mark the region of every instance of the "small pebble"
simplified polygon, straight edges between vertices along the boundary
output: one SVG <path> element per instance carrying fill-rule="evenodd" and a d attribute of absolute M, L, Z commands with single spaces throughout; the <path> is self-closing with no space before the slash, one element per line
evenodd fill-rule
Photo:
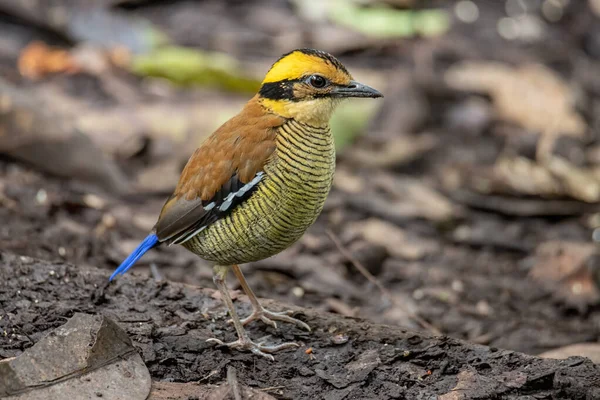
<path fill-rule="evenodd" d="M 343 334 L 339 334 L 332 337 L 332 343 L 337 345 L 346 343 L 347 341 L 348 343 L 349 338 L 347 335 Z"/>
<path fill-rule="evenodd" d="M 462 281 L 458 280 L 453 280 L 452 284 L 451 286 L 454 291 L 459 292 L 463 292 L 464 290 L 464 285 Z"/>
<path fill-rule="evenodd" d="M 106 202 L 101 198 L 100 197 L 93 194 L 87 194 L 83 196 L 83 203 L 87 206 L 91 208 L 97 209 L 101 209 L 105 208 L 106 204 Z"/>
<path fill-rule="evenodd" d="M 45 204 L 47 201 L 47 197 L 48 199 L 47 192 L 43 189 L 41 189 L 37 192 L 36 197 L 36 201 L 40 204 Z"/>
<path fill-rule="evenodd" d="M 420 300 L 424 298 L 425 297 L 425 293 L 423 290 L 419 289 L 418 289 L 413 292 L 413 298 L 416 300 Z"/>
<path fill-rule="evenodd" d="M 484 300 L 480 300 L 476 305 L 476 308 L 479 314 L 486 316 L 491 314 L 492 310 L 488 302 Z"/>
<path fill-rule="evenodd" d="M 303 288 L 298 286 L 297 286 L 292 289 L 292 294 L 298 298 L 302 298 L 304 296 L 305 292 Z"/>

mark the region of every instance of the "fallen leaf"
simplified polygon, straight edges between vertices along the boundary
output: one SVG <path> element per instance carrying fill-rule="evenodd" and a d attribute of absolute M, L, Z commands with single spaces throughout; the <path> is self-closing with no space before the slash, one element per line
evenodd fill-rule
<path fill-rule="evenodd" d="M 593 261 L 593 257 L 597 254 L 597 248 L 595 244 L 591 243 L 560 241 L 547 241 L 538 245 L 532 260 L 534 264 L 529 273 L 530 278 L 542 283 L 556 287 L 556 296 L 571 303 L 580 304 L 593 304 L 600 301 L 600 291 L 595 283 L 593 272 L 587 263 Z"/>
<path fill-rule="evenodd" d="M 560 180 L 564 188 L 565 193 L 576 199 L 590 203 L 595 203 L 600 201 L 600 179 L 592 170 L 575 166 L 567 160 L 561 157 L 555 156 L 548 156 L 543 162 L 547 170 Z"/>
<path fill-rule="evenodd" d="M 147 400 L 164 400 L 187 399 L 193 399 L 222 400 L 231 398 L 231 390 L 229 386 L 225 384 L 217 387 L 214 385 L 205 385 L 192 382 L 183 383 L 173 382 L 154 381 L 152 384 L 152 390 Z M 246 386 L 240 384 L 240 391 L 243 399 L 262 400 L 274 400 L 274 397 L 259 389 Z"/>
<path fill-rule="evenodd" d="M 414 320 L 413 316 L 419 312 L 419 308 L 414 299 L 409 294 L 397 293 L 390 293 L 392 306 L 387 308 L 382 314 L 383 320 L 387 324 L 406 327 L 412 329 L 419 329 L 419 325 Z M 368 317 L 366 314 L 364 317 Z"/>
<path fill-rule="evenodd" d="M 347 231 L 351 234 L 359 234 L 367 241 L 373 244 L 385 247 L 388 253 L 395 257 L 411 260 L 417 260 L 422 258 L 426 255 L 435 252 L 438 248 L 438 244 L 430 240 L 416 237 L 411 237 L 402 229 L 392 224 L 376 218 L 373 218 L 353 223 L 348 226 Z"/>
<path fill-rule="evenodd" d="M 394 196 L 394 211 L 408 216 L 421 217 L 431 221 L 442 222 L 454 219 L 462 214 L 462 210 L 443 195 L 427 184 L 420 180 L 409 178 L 404 178 L 389 174 L 383 173 L 375 175 L 373 180 L 375 185 L 379 188 Z"/>
<path fill-rule="evenodd" d="M 460 400 L 474 398 L 496 398 L 500 395 L 515 388 L 519 388 L 527 383 L 527 375 L 521 372 L 506 372 L 499 375 L 486 376 L 479 374 L 475 371 L 471 370 L 466 370 L 459 373 L 457 377 L 458 381 L 455 387 L 449 392 L 438 397 L 438 400 Z M 485 392 L 482 392 L 482 387 L 488 388 Z"/>
<path fill-rule="evenodd" d="M 460 63 L 450 68 L 445 75 L 446 82 L 452 87 L 458 90 L 483 92 L 492 96 L 497 115 L 502 119 L 515 123 L 530 131 L 555 135 L 568 135 L 578 137 L 583 137 L 587 128 L 587 124 L 574 108 L 573 94 L 571 89 L 563 79 L 547 67 L 537 64 L 528 64 L 514 68 L 498 62 L 469 62 Z"/>
<path fill-rule="evenodd" d="M 358 316 L 360 309 L 356 307 L 350 307 L 349 305 L 342 301 L 332 297 L 326 299 L 326 303 L 330 310 L 344 316 L 350 317 L 354 317 Z"/>
<path fill-rule="evenodd" d="M 345 192 L 355 194 L 359 193 L 364 192 L 366 186 L 363 179 L 357 175 L 353 175 L 349 170 L 343 167 L 338 167 L 335 174 L 333 184 L 336 188 Z"/>
<path fill-rule="evenodd" d="M 25 77 L 33 80 L 42 78 L 48 75 L 58 73 L 74 73 L 81 70 L 76 61 L 67 50 L 51 47 L 40 41 L 33 41 L 22 50 L 18 60 L 18 69 L 21 75 Z"/>
<path fill-rule="evenodd" d="M 500 193 L 512 190 L 514 194 L 537 195 L 544 197 L 558 197 L 564 192 L 560 182 L 550 171 L 532 160 L 524 157 L 500 157 L 494 165 L 492 170 L 494 181 L 490 183 L 489 191 L 493 193 Z M 485 192 L 484 186 L 481 182 L 478 186 L 481 192 Z"/>
<path fill-rule="evenodd" d="M 116 400 L 125 398 L 133 400 L 145 400 L 150 392 L 151 381 L 149 372 L 140 356 L 127 335 L 116 323 L 105 317 L 79 313 L 75 313 L 73 317 L 62 326 L 53 331 L 19 356 L 11 360 L 0 362 L 0 376 L 9 379 L 0 379 L 0 397 L 14 400 L 99 398 L 110 400 Z"/>
<path fill-rule="evenodd" d="M 547 351 L 538 355 L 538 356 L 543 358 L 564 359 L 575 356 L 580 356 L 588 358 L 593 362 L 597 364 L 600 363 L 600 343 L 578 343 Z"/>
<path fill-rule="evenodd" d="M 595 203 L 600 201 L 600 175 L 595 168 L 583 167 L 578 167 L 562 157 L 548 154 L 541 160 L 537 162 L 526 157 L 516 156 L 500 156 L 491 167 L 482 166 L 461 168 L 463 174 L 457 175 L 458 185 L 466 185 L 471 189 L 483 194 L 496 194 L 538 196 L 545 198 L 557 198 L 568 197 L 588 203 Z"/>
<path fill-rule="evenodd" d="M 34 91 L 22 90 L 0 80 L 0 133 L 0 152 L 30 163 L 41 170 L 63 177 L 71 177 L 94 183 L 114 192 L 124 193 L 129 190 L 127 179 L 112 159 L 104 154 L 89 137 L 79 131 L 70 117 L 61 114 L 52 109 L 53 103 L 37 98 Z"/>
<path fill-rule="evenodd" d="M 365 167 L 378 168 L 391 168 L 404 165 L 417 159 L 423 154 L 433 149 L 437 145 L 438 140 L 435 136 L 427 134 L 422 134 L 417 136 L 401 136 L 392 138 L 385 143 L 385 145 L 368 148 L 353 147 L 347 151 L 347 157 L 357 164 Z"/>

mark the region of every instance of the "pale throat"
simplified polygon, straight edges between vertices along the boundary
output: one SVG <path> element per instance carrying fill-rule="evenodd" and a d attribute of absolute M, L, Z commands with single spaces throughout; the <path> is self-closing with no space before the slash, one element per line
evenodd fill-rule
<path fill-rule="evenodd" d="M 297 101 L 262 99 L 262 103 L 266 108 L 283 117 L 293 119 L 300 122 L 319 127 L 324 127 L 328 126 L 331 117 L 334 111 L 341 101 L 337 99 L 324 98 L 326 99 L 317 99 Z"/>

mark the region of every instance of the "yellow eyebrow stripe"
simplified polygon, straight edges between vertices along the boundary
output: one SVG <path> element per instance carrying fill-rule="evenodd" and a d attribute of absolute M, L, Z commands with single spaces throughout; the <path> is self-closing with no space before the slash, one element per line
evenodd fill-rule
<path fill-rule="evenodd" d="M 304 53 L 297 51 L 276 62 L 270 69 L 262 83 L 268 83 L 277 82 L 285 80 L 294 80 L 299 79 L 309 74 L 320 74 L 326 77 L 332 81 L 339 84 L 346 84 L 352 79 L 347 74 L 339 70 L 336 66 L 317 56 Z"/>

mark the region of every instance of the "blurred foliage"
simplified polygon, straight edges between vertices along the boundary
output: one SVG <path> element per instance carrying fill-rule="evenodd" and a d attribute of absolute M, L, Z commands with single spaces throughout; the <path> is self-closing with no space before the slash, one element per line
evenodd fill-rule
<path fill-rule="evenodd" d="M 381 105 L 381 102 L 373 101 L 369 99 L 362 100 L 354 99 L 350 102 L 346 102 L 339 106 L 331 119 L 330 123 L 335 142 L 336 152 L 340 153 L 366 130 L 367 126 Z"/>
<path fill-rule="evenodd" d="M 395 10 L 387 6 L 377 6 L 363 7 L 351 1 L 343 0 L 337 0 L 331 8 L 330 17 L 335 23 L 357 30 L 366 35 L 380 37 L 410 37 L 418 35 L 429 36 L 439 35 L 446 32 L 450 25 L 449 17 L 444 10 Z"/>
<path fill-rule="evenodd" d="M 158 48 L 148 53 L 133 56 L 130 69 L 135 73 L 142 76 L 162 77 L 176 84 L 184 86 L 196 85 L 214 87 L 236 92 L 255 93 L 260 88 L 260 81 L 244 74 L 237 60 L 225 54 L 174 46 L 167 46 Z"/>
<path fill-rule="evenodd" d="M 515 123 L 530 131 L 550 135 L 560 134 L 576 137 L 585 137 L 587 128 L 585 121 L 576 109 L 575 94 L 572 87 L 557 73 L 542 64 L 528 63 L 515 68 L 499 62 L 484 62 L 464 61 L 453 65 L 445 73 L 444 78 L 451 88 L 467 92 L 478 92 L 485 93 L 491 97 L 497 114 L 501 119 Z"/>
<path fill-rule="evenodd" d="M 355 0 L 332 0 L 328 2 L 322 2 L 318 0 L 297 0 L 295 3 L 299 11 L 305 18 L 313 20 L 328 18 L 336 24 L 355 30 L 368 36 L 384 38 L 391 37 L 433 36 L 442 34 L 450 29 L 450 18 L 446 11 L 437 9 L 421 10 L 399 10 L 387 5 L 380 5 L 373 2 L 367 6 Z"/>
<path fill-rule="evenodd" d="M 116 46 L 127 47 L 131 52 L 140 54 L 149 52 L 158 47 L 169 44 L 169 37 L 155 25 L 149 21 L 142 18 L 136 18 L 114 12 L 98 7 L 79 9 L 75 8 L 67 12 L 69 17 L 63 30 L 68 36 L 78 41 L 104 48 L 112 48 Z"/>

